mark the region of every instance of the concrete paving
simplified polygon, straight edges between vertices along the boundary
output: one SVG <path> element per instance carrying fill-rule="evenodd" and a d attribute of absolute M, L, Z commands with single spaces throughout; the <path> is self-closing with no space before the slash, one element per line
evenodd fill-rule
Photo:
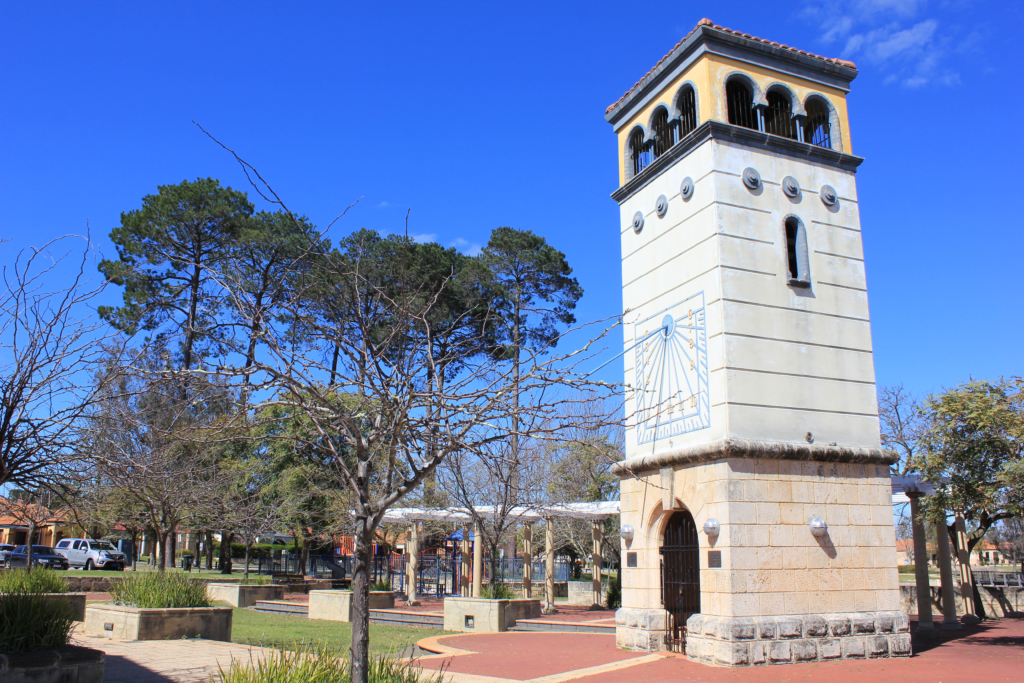
<path fill-rule="evenodd" d="M 154 641 L 119 641 L 76 635 L 75 644 L 104 651 L 106 655 L 104 683 L 206 683 L 217 674 L 219 667 L 228 668 L 232 660 L 247 662 L 260 659 L 271 650 L 239 644 L 197 639 Z"/>

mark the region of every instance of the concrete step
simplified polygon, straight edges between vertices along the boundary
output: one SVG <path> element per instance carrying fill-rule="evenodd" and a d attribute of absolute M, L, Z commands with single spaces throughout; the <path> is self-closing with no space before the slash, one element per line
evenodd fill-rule
<path fill-rule="evenodd" d="M 287 614 L 300 615 L 304 616 L 308 615 L 308 604 L 286 601 L 274 601 L 256 601 L 255 606 L 256 611 Z"/>
<path fill-rule="evenodd" d="M 517 621 L 515 626 L 509 629 L 515 631 L 551 632 L 569 632 L 615 634 L 615 623 L 597 624 L 591 622 L 577 621 L 534 620 L 529 619 Z"/>
<path fill-rule="evenodd" d="M 396 610 L 370 610 L 370 622 L 374 623 L 401 626 L 436 628 L 443 628 L 444 619 L 443 614 Z"/>

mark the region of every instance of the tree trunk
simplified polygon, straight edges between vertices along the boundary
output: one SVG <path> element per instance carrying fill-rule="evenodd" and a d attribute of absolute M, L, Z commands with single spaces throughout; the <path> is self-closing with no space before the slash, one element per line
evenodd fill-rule
<path fill-rule="evenodd" d="M 26 571 L 30 573 L 32 571 L 33 555 L 33 550 L 34 536 L 36 532 L 36 524 L 34 520 L 30 518 L 28 522 L 28 537 L 26 547 Z"/>
<path fill-rule="evenodd" d="M 222 530 L 221 535 L 220 553 L 219 557 L 220 561 L 220 573 L 225 574 L 232 574 L 231 551 L 231 541 L 233 536 L 232 532 L 226 530 Z"/>
<path fill-rule="evenodd" d="M 167 565 L 168 568 L 174 568 L 176 560 L 177 548 L 177 534 L 175 529 L 173 526 L 170 532 L 169 555 L 169 561 Z"/>
<path fill-rule="evenodd" d="M 212 531 L 208 530 L 205 533 L 205 544 L 206 566 L 207 570 L 213 570 L 213 538 Z"/>
<path fill-rule="evenodd" d="M 171 541 L 172 531 L 168 530 L 161 531 L 161 542 L 160 547 L 161 555 L 158 562 L 158 567 L 159 571 L 164 572 L 168 568 L 173 566 L 173 560 L 170 559 Z"/>
<path fill-rule="evenodd" d="M 249 566 L 251 547 L 251 543 L 246 543 L 245 561 L 244 574 L 243 579 L 248 581 L 249 575 Z"/>
<path fill-rule="evenodd" d="M 353 554 L 352 594 L 352 641 L 350 653 L 352 683 L 368 683 L 369 657 L 368 649 L 369 641 L 369 568 L 371 559 L 372 533 L 369 529 L 368 520 L 364 517 L 356 517 Z"/>
<path fill-rule="evenodd" d="M 308 567 L 309 559 L 309 553 L 311 544 L 311 540 L 305 534 L 303 537 L 300 559 L 300 566 L 303 568 L 301 572 L 305 573 Z"/>

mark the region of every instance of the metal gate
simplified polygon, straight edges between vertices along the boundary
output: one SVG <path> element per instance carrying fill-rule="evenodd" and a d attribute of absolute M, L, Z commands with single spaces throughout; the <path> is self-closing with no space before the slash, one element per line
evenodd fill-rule
<path fill-rule="evenodd" d="M 669 628 L 667 646 L 672 651 L 681 652 L 685 650 L 686 621 L 692 614 L 700 612 L 699 547 L 697 529 L 691 514 L 687 511 L 676 511 L 670 518 L 665 530 L 664 543 L 660 551 L 662 558 L 662 594 L 663 604 L 669 616 Z"/>

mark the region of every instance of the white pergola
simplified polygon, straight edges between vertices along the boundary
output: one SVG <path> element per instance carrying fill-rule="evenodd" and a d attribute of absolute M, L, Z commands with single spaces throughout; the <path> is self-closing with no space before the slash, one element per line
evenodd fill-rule
<path fill-rule="evenodd" d="M 506 513 L 506 518 L 524 527 L 524 557 L 532 558 L 533 525 L 544 520 L 546 529 L 545 574 L 545 601 L 547 610 L 553 610 L 554 596 L 554 541 L 551 521 L 556 518 L 591 520 L 593 524 L 593 603 L 598 606 L 602 603 L 600 571 L 603 563 L 601 552 L 603 529 L 601 522 L 622 512 L 620 500 L 586 503 L 570 503 L 514 507 Z M 492 519 L 499 511 L 493 506 L 479 506 L 472 511 L 462 507 L 440 508 L 392 508 L 386 512 L 382 523 L 409 524 L 409 556 L 407 581 L 410 604 L 416 604 L 416 578 L 418 570 L 419 536 L 419 523 L 424 521 L 447 522 L 463 526 L 461 582 L 465 596 L 480 597 L 482 585 L 482 548 L 480 543 L 472 544 L 472 565 L 470 565 L 470 548 L 469 533 L 472 528 L 475 538 L 480 536 L 475 519 Z M 916 512 L 916 499 L 921 495 L 934 492 L 932 488 L 918 477 L 895 477 L 891 477 L 892 505 L 910 503 Z M 532 562 L 525 561 L 523 583 L 524 597 L 532 597 Z M 914 526 L 916 546 L 919 522 Z M 924 536 L 922 527 L 920 537 L 923 545 Z M 918 563 L 925 572 L 926 565 Z M 922 548 L 921 557 L 927 552 Z"/>
<path fill-rule="evenodd" d="M 555 518 L 583 519 L 592 521 L 593 603 L 598 606 L 602 603 L 600 570 L 602 566 L 603 521 L 620 513 L 620 501 L 590 502 L 514 507 L 505 514 L 506 519 L 524 526 L 524 572 L 523 583 L 524 597 L 532 598 L 532 550 L 533 524 L 542 520 L 546 522 L 545 579 L 545 602 L 547 611 L 554 610 L 554 539 L 551 521 Z M 408 597 L 410 604 L 416 604 L 416 577 L 418 572 L 419 522 L 434 521 L 454 523 L 463 525 L 462 544 L 462 583 L 464 594 L 480 598 L 482 587 L 482 543 L 472 543 L 472 567 L 469 560 L 469 532 L 472 527 L 475 539 L 481 538 L 477 519 L 491 519 L 499 513 L 494 506 L 480 506 L 471 511 L 467 508 L 393 508 L 386 512 L 381 523 L 404 523 L 409 525 Z"/>

